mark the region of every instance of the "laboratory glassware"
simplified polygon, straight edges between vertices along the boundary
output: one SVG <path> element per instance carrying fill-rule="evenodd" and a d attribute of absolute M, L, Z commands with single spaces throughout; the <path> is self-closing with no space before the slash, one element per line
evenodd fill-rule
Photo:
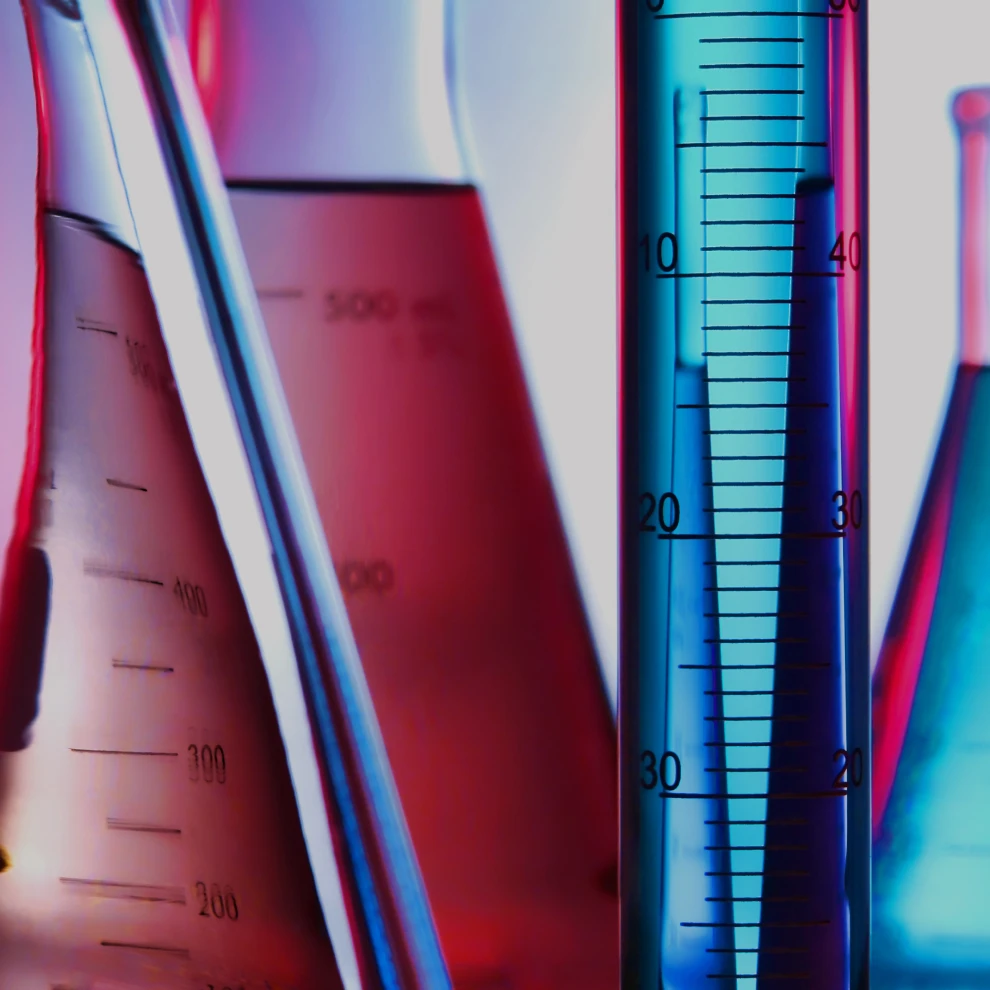
<path fill-rule="evenodd" d="M 527 393 L 477 188 L 464 166 L 448 103 L 450 41 L 443 3 L 279 2 L 250 0 L 235 7 L 200 2 L 191 6 L 189 44 L 239 229 L 326 532 L 452 979 L 457 987 L 613 986 L 618 969 L 614 728 Z"/>
<path fill-rule="evenodd" d="M 756 0 L 745 5 L 687 0 L 619 0 L 621 521 L 619 714 L 623 987 L 695 988 L 700 986 L 862 988 L 868 981 L 869 895 L 869 728 L 866 297 L 866 3 L 858 0 Z"/>
<path fill-rule="evenodd" d="M 988 152 L 990 148 L 990 87 L 958 92 L 952 106 L 960 143 L 960 338 L 958 363 L 941 434 L 874 675 L 873 814 L 873 982 L 880 988 L 984 986 L 990 978 L 990 903 L 990 863 L 985 816 L 990 796 L 985 783 L 990 747 L 986 711 L 990 693 L 984 658 L 988 617 L 986 504 L 990 486 L 987 426 L 989 422 L 987 365 L 990 360 L 990 327 L 988 281 Z"/>
<path fill-rule="evenodd" d="M 185 41 L 168 4 L 147 0 L 81 0 L 88 14 L 100 21 L 97 65 L 109 80 L 103 91 L 122 134 L 150 119 L 159 163 L 177 211 L 171 216 L 184 241 L 186 259 L 200 297 L 208 335 L 241 440 L 260 515 L 256 529 L 264 529 L 273 572 L 272 594 L 254 596 L 252 614 L 259 623 L 274 605 L 280 606 L 284 631 L 294 649 L 309 718 L 323 791 L 327 803 L 364 986 L 441 988 L 451 985 L 409 839 L 336 578 L 267 341 L 185 50 Z M 142 190 L 148 155 L 122 155 L 122 171 Z M 160 230 L 169 223 L 142 197 L 136 226 Z M 165 257 L 148 274 L 165 307 L 171 283 L 164 278 Z M 150 118 L 135 117 L 123 96 L 134 87 L 142 93 Z M 245 589 L 253 589 L 253 567 L 242 560 L 237 566 Z"/>
<path fill-rule="evenodd" d="M 29 424 L 14 531 L 6 551 L 0 607 L 0 985 L 11 990 L 162 988 L 262 990 L 342 987 L 310 868 L 265 671 L 185 420 L 146 279 L 83 22 L 73 3 L 24 0 L 36 89 L 39 136 L 36 306 Z"/>

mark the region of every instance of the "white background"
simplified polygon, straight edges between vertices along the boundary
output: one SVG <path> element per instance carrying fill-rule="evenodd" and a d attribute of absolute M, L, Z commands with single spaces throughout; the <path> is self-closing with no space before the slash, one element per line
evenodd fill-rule
<path fill-rule="evenodd" d="M 495 242 L 575 555 L 610 684 L 616 661 L 616 603 L 614 165 L 614 12 L 611 0 L 456 0 L 460 22 L 459 65 L 475 158 Z M 919 0 L 871 0 L 870 19 L 872 564 L 874 655 L 877 649 L 935 439 L 954 357 L 956 316 L 956 147 L 946 111 L 950 90 L 990 81 L 990 6 L 983 0 L 942 0 L 936 8 Z M 35 161 L 34 105 L 19 6 L 16 0 L 0 0 L 0 373 L 0 530 L 5 533 L 16 491 L 26 400 L 25 374 L 34 279 L 32 190 Z"/>

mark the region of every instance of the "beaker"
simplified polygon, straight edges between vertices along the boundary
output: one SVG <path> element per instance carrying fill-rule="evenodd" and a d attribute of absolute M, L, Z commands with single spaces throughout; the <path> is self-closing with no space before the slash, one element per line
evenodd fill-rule
<path fill-rule="evenodd" d="M 84 22 L 73 0 L 25 0 L 24 9 L 35 79 L 39 133 L 36 303 L 28 432 L 14 529 L 6 551 L 0 607 L 0 985 L 11 990 L 117 990 L 125 987 L 317 990 L 342 986 L 314 884 L 264 666 L 185 419 L 145 273 Z"/>
<path fill-rule="evenodd" d="M 988 596 L 986 506 L 990 491 L 990 376 L 990 327 L 988 283 L 988 153 L 990 149 L 990 87 L 957 92 L 951 106 L 960 141 L 959 298 L 960 314 L 958 363 L 935 455 L 874 674 L 873 813 L 873 986 L 895 990 L 914 987 L 965 988 L 986 986 L 990 976 L 990 849 L 985 816 L 989 801 L 990 735 L 986 711 L 990 695 L 985 656 L 990 600 Z"/>
<path fill-rule="evenodd" d="M 780 987 L 863 990 L 869 981 L 869 742 L 867 376 L 866 2 L 848 0 L 761 0 L 743 5 L 677 0 L 620 0 L 620 661 L 619 686 L 623 988 Z"/>
<path fill-rule="evenodd" d="M 513 337 L 478 189 L 464 164 L 449 106 L 456 53 L 442 2 L 392 3 L 249 0 L 234 7 L 207 2 L 191 4 L 191 51 L 239 229 L 324 525 L 452 979 L 458 988 L 613 985 L 617 966 L 614 732 L 608 703 Z"/>

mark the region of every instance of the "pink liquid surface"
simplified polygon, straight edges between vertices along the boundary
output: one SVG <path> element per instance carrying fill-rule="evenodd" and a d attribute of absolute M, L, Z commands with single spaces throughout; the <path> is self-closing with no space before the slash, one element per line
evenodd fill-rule
<path fill-rule="evenodd" d="M 231 191 L 235 215 L 340 581 L 389 757 L 454 983 L 459 988 L 606 988 L 618 979 L 617 828 L 614 728 L 516 351 L 478 195 L 467 187 L 254 187 L 244 184 Z M 567 327 L 560 327 L 561 375 L 567 373 Z"/>

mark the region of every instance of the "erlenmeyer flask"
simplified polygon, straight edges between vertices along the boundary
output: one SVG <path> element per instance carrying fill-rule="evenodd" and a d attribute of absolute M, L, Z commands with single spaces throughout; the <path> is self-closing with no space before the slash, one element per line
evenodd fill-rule
<path fill-rule="evenodd" d="M 990 608 L 987 506 L 990 495 L 990 295 L 988 291 L 988 166 L 990 146 L 990 89 L 971 89 L 957 93 L 952 108 L 960 139 L 961 171 L 960 204 L 960 358 L 939 442 L 874 677 L 873 811 L 874 851 L 873 980 L 879 988 L 936 987 L 985 987 L 990 979 L 990 844 L 985 816 L 990 803 L 990 673 L 985 656 Z"/>
<path fill-rule="evenodd" d="M 191 50 L 240 232 L 341 584 L 403 806 L 455 986 L 601 987 L 615 982 L 617 967 L 615 743 L 608 705 L 528 399 L 478 194 L 462 164 L 448 105 L 444 4 L 430 0 L 396 3 L 249 0 L 235 6 L 192 3 Z"/>
<path fill-rule="evenodd" d="M 73 0 L 24 0 L 36 87 L 39 130 L 37 287 L 29 432 L 15 526 L 4 563 L 0 643 L 0 987 L 18 990 L 148 987 L 313 988 L 341 987 L 309 865 L 264 667 L 184 418 L 139 252 L 84 25 Z"/>

